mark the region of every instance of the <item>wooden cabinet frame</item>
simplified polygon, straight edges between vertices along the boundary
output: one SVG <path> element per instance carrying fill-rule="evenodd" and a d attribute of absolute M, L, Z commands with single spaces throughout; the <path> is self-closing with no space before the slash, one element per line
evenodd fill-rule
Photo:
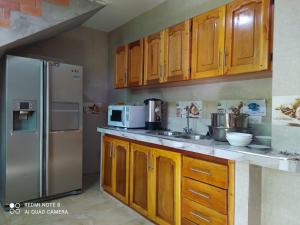
<path fill-rule="evenodd" d="M 224 74 L 223 67 L 224 69 L 224 62 L 223 58 L 224 56 L 225 22 L 225 14 L 226 8 L 223 6 L 193 18 L 192 41 L 192 64 L 191 68 L 192 74 L 192 79 L 204 78 L 209 77 L 220 76 Z M 205 45 L 207 48 L 207 43 L 199 43 L 201 35 L 210 37 L 214 40 L 205 40 L 213 45 L 211 51 L 203 52 L 198 52 L 201 45 Z M 203 63 L 200 58 L 204 61 L 204 57 L 206 57 L 206 64 Z M 202 25 L 202 28 L 207 30 L 200 31 L 200 25 Z M 214 27 L 212 30 L 209 30 L 209 25 Z M 214 20 L 214 24 L 209 24 L 209 23 Z M 202 62 L 203 64 L 198 65 Z"/>
<path fill-rule="evenodd" d="M 124 45 L 117 48 L 115 52 L 115 88 L 122 88 L 127 87 L 127 77 L 128 51 L 128 45 Z"/>
<path fill-rule="evenodd" d="M 128 67 L 127 80 L 127 86 L 130 87 L 142 86 L 143 84 L 143 64 L 144 50 L 143 39 L 141 39 L 136 41 L 129 44 L 128 45 L 128 64 L 127 69 Z"/>
<path fill-rule="evenodd" d="M 135 144 L 131 144 L 130 157 L 130 206 L 137 211 L 143 215 L 149 218 L 152 213 L 151 211 L 153 203 L 151 202 L 153 198 L 150 196 L 152 196 L 151 192 L 151 188 L 150 184 L 152 183 L 151 178 L 149 171 L 150 169 L 151 171 L 150 156 L 151 158 L 150 153 L 151 149 L 147 147 L 140 145 Z M 134 170 L 135 162 L 134 155 L 136 151 L 138 151 L 144 153 L 147 157 L 147 184 L 147 209 L 145 209 L 139 205 L 134 202 Z"/>
<path fill-rule="evenodd" d="M 165 30 L 164 50 L 165 54 L 164 56 L 165 62 L 164 78 L 164 82 L 187 80 L 190 78 L 190 66 L 191 32 L 191 20 L 187 20 L 183 22 L 174 26 L 170 27 Z M 175 43 L 175 46 L 171 45 Z"/>
<path fill-rule="evenodd" d="M 164 150 L 156 149 L 154 149 L 153 158 L 153 166 L 152 164 L 153 171 L 152 175 L 153 175 L 151 187 L 152 192 L 157 194 L 158 190 L 157 191 L 158 186 L 156 181 L 158 171 L 158 167 L 156 163 L 156 159 L 159 157 L 163 157 L 171 160 L 174 168 L 174 223 L 169 223 L 163 219 L 158 216 L 160 215 L 156 215 L 157 209 L 157 205 L 159 200 L 156 195 L 152 195 L 153 199 L 152 201 L 153 203 L 154 221 L 158 223 L 156 224 L 167 225 L 180 225 L 181 213 L 181 198 L 179 197 L 181 194 L 181 154 Z"/>
<path fill-rule="evenodd" d="M 131 148 L 130 177 L 130 206 L 137 211 L 148 218 L 154 221 L 158 224 L 165 225 L 172 225 L 163 219 L 156 215 L 157 210 L 156 205 L 157 207 L 157 183 L 156 181 L 158 168 L 156 164 L 156 159 L 159 157 L 164 157 L 170 159 L 174 164 L 174 203 L 175 201 L 174 210 L 174 221 L 173 225 L 180 225 L 181 209 L 180 211 L 181 203 L 180 195 L 181 187 L 181 155 L 178 153 L 171 152 L 137 144 L 131 144 Z M 134 165 L 135 167 L 134 155 L 136 151 L 143 152 L 147 157 L 147 179 L 148 183 L 147 192 L 147 197 L 148 201 L 147 210 L 140 206 L 134 202 Z"/>
<path fill-rule="evenodd" d="M 226 31 L 225 54 L 225 74 L 229 75 L 261 71 L 270 69 L 270 59 L 269 54 L 272 40 L 271 39 L 271 26 L 270 22 L 271 16 L 271 0 L 235 0 L 227 5 L 226 12 Z M 251 35 L 253 39 L 253 43 L 252 56 L 253 63 L 241 63 L 241 65 L 233 65 L 234 51 L 233 47 L 234 41 L 234 32 L 236 32 L 234 29 L 233 23 L 235 23 L 234 16 L 235 12 L 239 12 L 239 10 L 244 10 L 245 13 L 248 7 L 249 12 L 251 4 L 257 4 L 254 6 L 253 12 L 258 14 L 252 15 L 256 18 L 249 22 L 257 23 L 253 27 L 253 36 Z M 245 23 L 253 18 L 244 16 L 245 18 Z M 243 49 L 239 49 L 239 51 L 244 51 Z M 235 53 L 237 56 L 238 52 Z M 242 23 L 242 21 L 238 23 Z"/>
<path fill-rule="evenodd" d="M 165 31 L 162 31 L 148 36 L 144 38 L 144 83 L 145 85 L 152 84 L 157 84 L 163 82 L 164 66 L 164 39 Z M 158 49 L 151 49 L 154 46 Z M 151 42 L 157 42 L 152 44 L 151 43 Z"/>
<path fill-rule="evenodd" d="M 150 144 L 145 144 L 111 136 L 103 136 L 102 159 L 102 182 L 104 177 L 105 171 L 105 154 L 109 154 L 113 157 L 112 174 L 112 188 L 108 188 L 102 185 L 104 189 L 124 203 L 157 224 L 164 225 L 197 224 L 186 218 L 181 218 L 181 202 L 188 198 L 181 193 L 181 175 L 192 179 L 188 173 L 181 173 L 182 165 L 188 161 L 182 162 L 182 156 L 181 152 L 173 151 L 166 149 L 162 149 L 158 146 Z M 208 208 L 199 201 L 192 201 L 195 206 L 190 206 L 198 208 L 196 204 L 200 204 L 199 209 L 207 208 L 208 215 L 214 211 L 222 214 L 222 218 L 226 220 L 226 224 L 230 225 L 234 225 L 234 209 L 235 195 L 234 191 L 235 183 L 235 165 L 234 161 L 209 157 L 201 156 L 194 153 L 184 153 L 184 157 L 188 157 L 210 164 L 216 163 L 228 167 L 226 174 L 227 178 L 226 185 L 222 185 L 227 196 L 227 207 L 223 211 L 217 210 L 217 206 Z M 146 208 L 144 208 L 134 202 L 134 168 L 135 164 L 134 155 L 136 151 L 144 154 L 146 160 L 142 161 L 143 167 L 138 167 L 137 170 L 144 169 L 146 173 L 147 188 L 146 193 L 147 199 Z M 116 158 L 117 152 L 114 150 L 119 146 L 126 150 L 126 162 L 130 162 L 126 164 L 126 195 L 117 195 L 116 190 L 117 183 L 116 180 L 117 167 Z M 173 214 L 175 220 L 170 222 L 164 219 Z M 170 213 L 167 206 L 171 204 L 174 211 Z M 109 146 L 113 146 L 106 151 L 105 147 L 105 143 Z M 193 179 L 193 182 L 202 182 L 204 178 L 198 180 Z M 139 183 L 138 190 L 144 190 Z M 174 195 L 174 201 L 172 202 L 173 198 L 169 194 Z M 206 186 L 211 184 L 204 182 Z M 142 172 L 140 176 L 145 177 Z M 161 190 L 162 195 L 158 194 Z M 144 196 L 143 193 L 139 197 Z M 182 215 L 187 215 L 186 212 Z M 168 173 L 167 171 L 173 171 Z M 183 207 L 187 206 L 183 204 Z"/>
<path fill-rule="evenodd" d="M 102 182 L 101 182 L 104 189 L 126 204 L 130 203 L 129 202 L 129 165 L 130 161 L 129 154 L 129 142 L 105 136 L 103 139 L 102 147 Z M 123 147 L 126 152 L 126 156 L 125 157 L 126 163 L 125 168 L 126 166 L 125 177 L 125 196 L 122 195 L 117 192 L 117 184 L 118 186 L 117 178 L 118 174 L 117 173 L 117 160 L 118 154 L 116 149 L 118 146 Z M 110 186 L 106 186 L 104 182 L 104 176 L 103 174 L 106 174 L 106 165 L 105 167 L 106 161 L 106 155 L 105 142 L 110 143 L 111 143 L 111 148 L 110 146 L 109 153 L 112 161 L 111 172 L 111 177 L 112 185 Z"/>
<path fill-rule="evenodd" d="M 274 6 L 272 0 L 235 0 L 225 5 L 220 7 L 148 36 L 141 40 L 117 48 L 116 53 L 116 59 L 115 88 L 134 87 L 145 85 L 152 85 L 177 81 L 215 77 L 225 75 L 246 74 L 264 71 L 271 71 L 272 67 L 273 23 L 273 14 Z M 130 48 L 138 45 L 143 52 L 137 66 L 139 71 L 137 76 L 132 80 L 130 74 Z M 238 14 L 248 9 L 248 16 L 250 20 L 247 25 L 234 25 L 239 16 Z M 213 30 L 212 25 L 208 21 L 215 19 L 219 22 L 214 26 L 218 31 Z M 201 33 L 206 35 L 206 41 L 199 40 Z M 211 27 L 209 28 L 198 28 L 201 23 Z M 201 54 L 197 51 L 200 47 L 203 49 Z M 206 48 L 204 46 L 211 46 L 213 50 Z M 190 28 L 192 22 L 192 32 Z M 199 42 L 203 45 L 199 47 Z"/>

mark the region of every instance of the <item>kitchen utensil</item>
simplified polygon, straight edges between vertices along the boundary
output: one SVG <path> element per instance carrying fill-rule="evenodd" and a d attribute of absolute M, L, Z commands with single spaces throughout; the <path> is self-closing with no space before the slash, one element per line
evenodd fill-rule
<path fill-rule="evenodd" d="M 230 132 L 235 132 L 248 133 L 249 131 L 248 129 L 244 128 L 232 128 L 216 127 L 212 127 L 212 136 L 214 140 L 219 141 L 225 142 L 227 141 L 226 136 L 227 133 Z"/>
<path fill-rule="evenodd" d="M 224 113 L 223 113 L 212 113 L 211 117 L 212 135 L 213 138 L 218 141 L 227 141 L 226 136 L 227 132 L 238 132 L 247 133 L 249 132 L 248 127 L 249 115 L 247 114 Z"/>
<path fill-rule="evenodd" d="M 250 115 L 241 113 L 242 114 L 226 113 L 212 113 L 211 118 L 212 126 L 215 127 L 234 128 L 248 128 L 249 118 L 249 116 Z"/>

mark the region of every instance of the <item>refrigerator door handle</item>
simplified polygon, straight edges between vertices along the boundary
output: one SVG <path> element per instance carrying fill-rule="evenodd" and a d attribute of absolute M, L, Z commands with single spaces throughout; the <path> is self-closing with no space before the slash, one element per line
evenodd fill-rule
<path fill-rule="evenodd" d="M 40 65 L 41 69 L 40 74 L 41 72 L 40 83 L 40 120 L 39 118 L 40 124 L 40 128 L 39 126 L 40 132 L 40 141 L 39 145 L 40 149 L 40 197 L 43 197 L 43 180 L 44 182 L 43 173 L 43 135 L 43 130 L 44 124 L 43 126 L 44 121 L 43 114 L 44 102 L 43 95 L 44 97 L 43 90 L 44 80 L 43 78 L 44 64 L 42 60 Z"/>
<path fill-rule="evenodd" d="M 45 135 L 46 133 L 45 140 L 45 176 L 46 182 L 45 180 L 46 190 L 46 196 L 48 196 L 49 192 L 49 133 L 50 129 L 49 125 L 50 117 L 49 112 L 50 114 L 50 89 L 49 80 L 50 82 L 49 73 L 50 73 L 49 62 L 47 62 L 46 69 L 46 74 L 45 72 L 46 77 L 45 94 L 46 95 L 45 102 L 46 100 L 45 107 L 45 122 Z"/>

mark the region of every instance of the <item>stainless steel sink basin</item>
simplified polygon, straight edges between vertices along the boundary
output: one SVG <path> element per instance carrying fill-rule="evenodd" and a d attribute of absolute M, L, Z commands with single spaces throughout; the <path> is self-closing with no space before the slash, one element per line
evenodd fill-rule
<path fill-rule="evenodd" d="M 179 136 L 180 138 L 194 140 L 198 140 L 205 139 L 205 136 L 198 134 L 186 134 Z"/>
<path fill-rule="evenodd" d="M 158 135 L 166 136 L 170 137 L 186 139 L 193 140 L 197 141 L 198 140 L 206 139 L 206 137 L 202 135 L 198 134 L 187 134 L 183 132 L 173 131 L 148 131 L 147 133 Z"/>
<path fill-rule="evenodd" d="M 182 135 L 185 133 L 174 131 L 161 131 L 157 133 L 160 135 L 173 137 L 177 137 Z"/>

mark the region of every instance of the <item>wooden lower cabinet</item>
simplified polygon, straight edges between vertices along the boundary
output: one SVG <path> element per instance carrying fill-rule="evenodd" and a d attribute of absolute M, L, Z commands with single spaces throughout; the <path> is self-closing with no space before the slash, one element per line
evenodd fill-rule
<path fill-rule="evenodd" d="M 129 200 L 129 147 L 129 142 L 125 141 L 118 140 L 114 140 L 113 144 L 114 148 L 113 173 L 113 193 L 118 199 L 127 204 L 128 204 Z"/>
<path fill-rule="evenodd" d="M 191 200 L 187 199 L 183 199 L 182 211 L 183 217 L 197 224 L 206 225 L 226 225 L 228 224 L 227 219 L 227 215 L 224 215 L 206 207 Z"/>
<path fill-rule="evenodd" d="M 154 154 L 153 167 L 152 165 L 153 171 L 152 187 L 151 189 L 155 198 L 153 212 L 154 210 L 154 221 L 159 224 L 166 225 L 175 225 L 180 224 L 180 204 L 181 168 L 181 156 L 180 154 L 168 151 L 155 149 Z"/>
<path fill-rule="evenodd" d="M 103 139 L 102 148 L 102 183 L 103 189 L 110 193 L 112 193 L 112 173 L 113 155 L 113 139 L 108 137 L 104 137 Z"/>
<path fill-rule="evenodd" d="M 130 160 L 130 206 L 137 211 L 146 217 L 150 217 L 151 203 L 150 201 L 151 197 L 150 185 L 151 183 L 150 170 L 151 168 L 149 163 L 150 159 L 150 155 L 151 149 L 147 147 L 140 145 L 135 144 L 131 144 Z"/>
<path fill-rule="evenodd" d="M 129 142 L 116 139 L 109 137 L 104 137 L 103 141 L 102 170 L 102 185 L 105 190 L 126 204 L 128 204 L 129 200 Z"/>
<path fill-rule="evenodd" d="M 104 136 L 102 143 L 102 185 L 104 189 L 115 197 L 158 225 L 234 225 L 234 161 L 224 161 L 223 164 L 184 156 L 177 152 L 172 151 L 133 142 L 111 136 Z"/>
<path fill-rule="evenodd" d="M 181 156 L 180 154 L 158 149 L 137 144 L 131 144 L 131 158 L 130 181 L 130 206 L 140 213 L 158 224 L 165 225 L 180 225 L 180 186 Z"/>
<path fill-rule="evenodd" d="M 234 225 L 234 161 L 226 161 L 222 164 L 194 158 L 183 156 L 182 199 L 182 224 L 215 225 Z"/>

